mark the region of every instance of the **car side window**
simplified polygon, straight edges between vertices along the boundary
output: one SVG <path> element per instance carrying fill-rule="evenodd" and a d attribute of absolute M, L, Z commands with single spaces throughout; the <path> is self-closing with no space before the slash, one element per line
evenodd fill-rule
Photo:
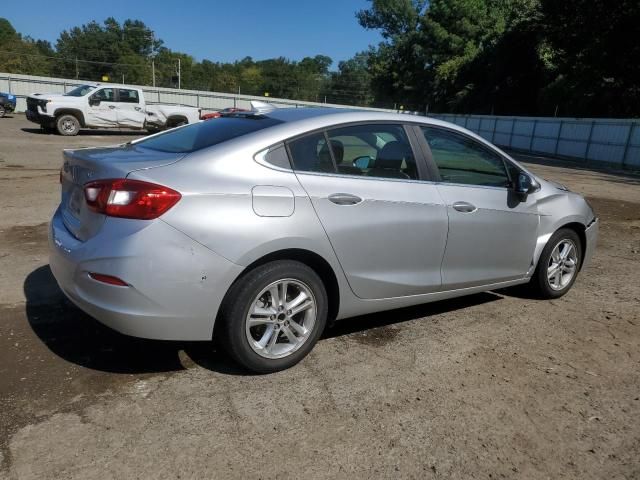
<path fill-rule="evenodd" d="M 435 163 L 439 171 L 442 182 L 481 186 L 508 187 L 510 183 L 508 174 L 502 157 L 496 153 L 491 151 L 479 143 L 463 135 L 445 129 L 429 127 L 421 127 L 425 138 L 430 148 Z"/>
<path fill-rule="evenodd" d="M 265 155 L 264 160 L 268 163 L 279 168 L 290 169 L 291 166 L 284 144 L 278 144 L 278 145 L 271 147 Z"/>
<path fill-rule="evenodd" d="M 323 132 L 319 132 L 288 142 L 288 146 L 294 170 L 302 171 L 328 173 L 335 173 L 334 165 Z"/>
<path fill-rule="evenodd" d="M 329 140 L 338 173 L 372 177 L 404 179 L 418 179 L 418 174 L 415 160 L 411 146 L 402 125 L 370 124 L 368 125 L 358 125 L 332 129 L 328 131 Z"/>
<path fill-rule="evenodd" d="M 139 103 L 138 90 L 123 89 L 119 89 L 119 102 L 126 103 Z"/>
<path fill-rule="evenodd" d="M 91 95 L 91 99 L 96 100 L 110 102 L 114 101 L 114 89 L 110 88 L 104 88 L 96 91 L 95 93 Z"/>

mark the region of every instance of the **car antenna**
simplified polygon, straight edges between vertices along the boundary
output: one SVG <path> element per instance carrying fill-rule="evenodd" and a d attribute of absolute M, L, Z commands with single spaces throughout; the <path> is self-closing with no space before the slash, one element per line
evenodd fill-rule
<path fill-rule="evenodd" d="M 273 105 L 265 102 L 255 100 L 250 102 L 251 108 L 252 113 L 257 114 L 261 114 L 268 113 L 278 108 Z"/>

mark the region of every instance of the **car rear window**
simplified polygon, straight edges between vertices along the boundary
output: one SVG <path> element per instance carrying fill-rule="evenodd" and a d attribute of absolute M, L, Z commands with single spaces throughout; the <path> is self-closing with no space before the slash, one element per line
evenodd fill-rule
<path fill-rule="evenodd" d="M 137 142 L 137 146 L 164 152 L 177 153 L 190 153 L 260 130 L 282 123 L 282 120 L 261 116 L 244 116 L 242 117 L 224 117 L 205 121 L 174 130 Z"/>

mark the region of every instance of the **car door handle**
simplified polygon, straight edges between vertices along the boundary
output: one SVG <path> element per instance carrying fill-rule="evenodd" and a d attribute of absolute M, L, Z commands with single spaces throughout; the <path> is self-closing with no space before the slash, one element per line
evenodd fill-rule
<path fill-rule="evenodd" d="M 141 107 L 135 107 L 133 108 L 137 111 L 141 111 Z"/>
<path fill-rule="evenodd" d="M 328 199 L 333 203 L 340 205 L 355 205 L 361 203 L 363 199 L 355 195 L 344 193 L 337 193 L 329 195 Z"/>
<path fill-rule="evenodd" d="M 109 105 L 108 108 L 110 109 L 114 109 L 117 107 L 113 105 Z"/>
<path fill-rule="evenodd" d="M 477 209 L 474 205 L 467 202 L 461 201 L 453 203 L 452 207 L 457 211 L 465 213 L 471 213 L 476 211 Z"/>

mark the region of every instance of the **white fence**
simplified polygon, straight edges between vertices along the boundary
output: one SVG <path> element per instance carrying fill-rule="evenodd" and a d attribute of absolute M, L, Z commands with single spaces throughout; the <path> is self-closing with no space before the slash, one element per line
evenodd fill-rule
<path fill-rule="evenodd" d="M 539 117 L 510 117 L 475 115 L 433 114 L 432 117 L 451 122 L 471 130 L 499 146 L 521 151 L 577 159 L 587 162 L 599 162 L 632 169 L 640 169 L 640 121 L 636 120 L 559 118 Z"/>
<path fill-rule="evenodd" d="M 508 117 L 472 115 L 432 114 L 429 116 L 457 124 L 475 132 L 497 145 L 515 150 L 576 159 L 586 162 L 592 161 L 606 163 L 612 166 L 640 169 L 640 120 L 555 118 L 543 117 Z M 214 92 L 141 86 L 149 103 L 164 103 L 188 105 L 208 110 L 213 110 L 227 107 L 250 108 L 250 101 L 259 100 L 282 106 L 300 107 L 304 106 L 319 107 L 352 108 L 344 105 L 309 102 Z M 17 111 L 24 111 L 26 107 L 26 96 L 32 93 L 64 93 L 86 81 L 0 73 L 0 91 L 17 95 Z M 373 108 L 367 110 L 393 111 Z"/>

